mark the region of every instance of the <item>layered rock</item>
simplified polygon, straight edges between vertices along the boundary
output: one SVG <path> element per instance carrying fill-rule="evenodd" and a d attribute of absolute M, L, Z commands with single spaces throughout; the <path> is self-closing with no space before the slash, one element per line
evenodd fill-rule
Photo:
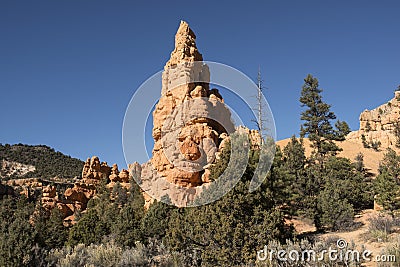
<path fill-rule="evenodd" d="M 153 113 L 153 129 L 152 133 L 154 141 L 152 157 L 150 161 L 142 165 L 141 172 L 141 185 L 144 190 L 154 196 L 169 195 L 174 204 L 183 205 L 188 201 L 192 200 L 201 185 L 209 182 L 209 174 L 208 167 L 214 162 L 221 143 L 234 129 L 229 109 L 225 107 L 223 99 L 217 89 L 210 89 L 209 83 L 210 79 L 210 72 L 208 66 L 202 62 L 203 58 L 196 46 L 196 37 L 186 22 L 182 21 L 175 37 L 175 47 L 163 70 L 161 97 Z M 177 188 L 186 188 L 187 194 L 176 199 L 173 197 L 178 195 L 173 185 Z"/>
<path fill-rule="evenodd" d="M 396 90 L 394 98 L 390 100 L 386 103 L 374 109 L 370 110 L 366 110 L 361 113 L 359 118 L 360 122 L 360 127 L 358 131 L 351 132 L 345 139 L 358 142 L 362 142 L 364 137 L 366 142 L 371 143 L 376 142 L 380 142 L 382 147 L 393 147 L 396 143 L 396 137 L 393 131 L 395 127 L 395 124 L 399 123 L 400 117 L 400 92 Z"/>
<path fill-rule="evenodd" d="M 140 182 L 141 177 L 142 167 L 138 162 L 134 162 L 134 163 L 128 165 L 128 171 L 130 175 L 133 178 L 140 183 L 141 181 Z"/>

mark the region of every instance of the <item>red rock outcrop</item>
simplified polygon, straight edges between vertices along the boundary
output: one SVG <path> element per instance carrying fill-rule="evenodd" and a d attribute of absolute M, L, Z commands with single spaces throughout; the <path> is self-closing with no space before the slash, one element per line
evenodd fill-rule
<path fill-rule="evenodd" d="M 196 36 L 187 23 L 182 21 L 175 37 L 175 47 L 163 70 L 161 97 L 153 113 L 153 129 L 152 133 L 154 141 L 152 157 L 149 162 L 142 165 L 140 182 L 143 189 L 151 195 L 156 196 L 169 195 L 173 204 L 184 205 L 193 198 L 198 187 L 209 182 L 209 173 L 207 169 L 214 161 L 222 140 L 235 130 L 229 109 L 225 105 L 222 97 L 216 88 L 210 89 L 209 83 L 210 79 L 210 72 L 208 66 L 202 62 L 203 58 L 196 46 Z M 181 188 L 191 188 L 185 196 L 174 200 L 175 190 L 171 184 Z"/>
<path fill-rule="evenodd" d="M 44 208 L 48 210 L 53 209 L 56 205 L 58 200 L 55 186 L 48 185 L 42 189 L 42 204 Z"/>
<path fill-rule="evenodd" d="M 112 182 L 129 183 L 130 175 L 128 170 L 124 169 L 123 168 L 120 172 L 118 169 L 118 165 L 114 163 L 111 169 L 111 174 L 109 177 L 110 181 Z"/>
<path fill-rule="evenodd" d="M 84 183 L 89 184 L 94 184 L 94 185 L 98 184 L 101 179 L 108 179 L 108 178 L 111 173 L 111 169 L 107 164 L 106 162 L 100 162 L 99 158 L 96 156 L 94 156 L 90 159 L 89 157 L 86 161 L 82 172 L 82 179 Z"/>
<path fill-rule="evenodd" d="M 109 177 L 111 181 L 111 182 L 115 182 L 119 181 L 119 173 L 120 173 L 118 169 L 118 165 L 117 164 L 113 164 L 112 168 L 111 169 L 111 173 Z"/>
<path fill-rule="evenodd" d="M 123 183 L 129 183 L 130 175 L 129 177 L 129 172 L 127 170 L 123 169 L 122 168 L 121 173 L 120 171 L 118 178 L 119 176 L 119 181 Z"/>
<path fill-rule="evenodd" d="M 104 179 L 108 180 L 111 173 L 111 169 L 106 162 L 100 162 L 99 158 L 95 156 L 88 158 L 83 168 L 81 180 L 75 183 L 73 187 L 65 190 L 63 198 L 58 198 L 55 186 L 47 186 L 42 188 L 43 194 L 42 199 L 43 207 L 50 210 L 56 207 L 63 213 L 64 217 L 72 216 L 77 210 L 81 211 L 85 210 L 88 202 L 96 193 L 96 186 Z"/>

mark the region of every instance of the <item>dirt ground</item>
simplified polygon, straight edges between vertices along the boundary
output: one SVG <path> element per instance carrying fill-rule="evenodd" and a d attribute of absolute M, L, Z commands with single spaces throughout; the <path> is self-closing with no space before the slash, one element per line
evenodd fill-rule
<path fill-rule="evenodd" d="M 391 245 L 392 241 L 397 240 L 397 238 L 400 234 L 398 233 L 392 233 L 389 237 L 388 242 L 384 242 L 381 240 L 366 240 L 365 234 L 368 232 L 368 228 L 369 224 L 368 219 L 374 216 L 378 215 L 379 212 L 369 209 L 370 210 L 365 210 L 360 214 L 356 215 L 355 222 L 360 223 L 360 227 L 359 227 L 352 231 L 334 232 L 326 233 L 317 235 L 318 238 L 325 239 L 331 236 L 339 237 L 340 238 L 346 240 L 348 244 L 354 242 L 356 246 L 356 249 L 361 249 L 361 246 L 364 245 L 366 249 L 372 252 L 372 261 L 364 264 L 364 266 L 378 266 L 374 259 L 376 255 L 382 255 L 382 249 L 383 249 Z M 312 233 L 316 230 L 310 221 L 302 219 L 296 218 L 289 221 L 291 223 L 293 223 L 297 233 L 301 234 L 308 233 Z"/>

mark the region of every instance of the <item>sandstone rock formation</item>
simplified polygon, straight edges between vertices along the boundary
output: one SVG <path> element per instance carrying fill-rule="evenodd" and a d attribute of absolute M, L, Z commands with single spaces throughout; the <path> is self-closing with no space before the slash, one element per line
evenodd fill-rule
<path fill-rule="evenodd" d="M 186 22 L 182 21 L 175 37 L 175 48 L 164 68 L 162 79 L 162 86 L 161 97 L 153 113 L 153 136 L 155 144 L 153 150 L 153 155 L 151 162 L 161 176 L 165 177 L 167 181 L 181 186 L 194 187 L 202 184 L 201 176 L 202 166 L 213 161 L 219 140 L 219 134 L 233 131 L 234 127 L 230 119 L 230 112 L 223 104 L 222 98 L 216 89 L 209 90 L 210 73 L 207 66 L 201 62 L 203 58 L 197 49 L 195 41 L 196 37 Z M 189 166 L 190 170 L 184 169 Z M 215 120 L 209 119 L 214 117 Z"/>
<path fill-rule="evenodd" d="M 248 128 L 243 126 L 239 126 L 238 128 L 237 126 L 236 132 L 244 134 L 247 134 L 249 137 L 250 147 L 253 149 L 260 149 L 260 146 L 262 142 L 262 137 L 259 131 L 257 130 L 252 129 L 248 129 Z"/>
<path fill-rule="evenodd" d="M 134 162 L 134 163 L 128 165 L 128 171 L 131 176 L 137 181 L 140 183 L 141 181 L 140 182 L 141 177 L 142 167 L 138 162 Z"/>
<path fill-rule="evenodd" d="M 128 166 L 128 170 L 120 170 L 115 163 L 111 168 L 104 162 L 100 162 L 99 158 L 95 156 L 86 160 L 82 172 L 82 179 L 75 183 L 73 187 L 66 190 L 63 197 L 58 197 L 54 187 L 50 186 L 43 188 L 43 205 L 48 209 L 56 207 L 62 211 L 65 217 L 73 215 L 75 211 L 86 209 L 87 202 L 96 194 L 96 188 L 102 180 L 108 180 L 112 182 L 107 187 L 112 188 L 116 181 L 128 188 L 131 176 L 141 185 L 146 202 L 147 207 L 154 197 L 159 198 L 168 195 L 172 203 L 178 206 L 184 206 L 195 199 L 210 182 L 210 168 L 219 156 L 222 150 L 228 147 L 230 136 L 235 130 L 229 109 L 224 105 L 224 100 L 216 88 L 210 89 L 210 72 L 196 46 L 196 37 L 186 22 L 182 21 L 175 37 L 175 47 L 163 70 L 161 96 L 153 113 L 153 129 L 152 134 L 154 141 L 153 154 L 151 159 L 142 165 L 136 162 Z M 241 127 L 236 131 L 249 135 L 249 147 L 258 148 L 261 141 L 261 135 L 256 131 Z"/>
<path fill-rule="evenodd" d="M 259 132 L 242 127 L 236 130 L 231 119 L 231 114 L 218 90 L 209 86 L 210 74 L 209 67 L 203 62 L 203 58 L 196 46 L 196 37 L 186 22 L 182 21 L 175 37 L 175 47 L 163 70 L 161 96 L 153 112 L 153 127 L 152 134 L 154 141 L 154 145 L 151 159 L 142 165 L 136 162 L 128 165 L 128 170 L 122 169 L 120 172 L 116 163 L 110 168 L 106 162 L 100 162 L 99 158 L 95 156 L 86 160 L 82 172 L 82 177 L 79 181 L 75 182 L 73 187 L 66 190 L 63 196 L 59 198 L 54 186 L 43 187 L 43 204 L 48 210 L 56 207 L 62 211 L 65 217 L 73 215 L 77 210 L 83 211 L 86 207 L 87 203 L 96 193 L 96 188 L 102 180 L 112 181 L 107 185 L 110 189 L 117 181 L 129 189 L 129 178 L 133 177 L 141 186 L 147 207 L 154 198 L 159 198 L 168 195 L 172 203 L 178 206 L 184 206 L 195 199 L 210 182 L 210 168 L 218 158 L 222 150 L 228 147 L 231 133 L 236 131 L 249 135 L 249 147 L 256 149 L 260 147 L 261 139 Z"/>
<path fill-rule="evenodd" d="M 48 185 L 42 189 L 42 204 L 45 209 L 49 210 L 53 209 L 56 205 L 58 200 L 57 196 L 56 187 L 54 186 Z"/>
<path fill-rule="evenodd" d="M 111 169 L 111 173 L 109 177 L 112 183 L 113 182 L 117 182 L 119 179 L 119 173 L 121 172 L 119 172 L 117 164 L 113 164 L 113 165 Z"/>
<path fill-rule="evenodd" d="M 90 158 L 87 159 L 83 168 L 82 175 L 83 182 L 87 184 L 94 184 L 94 185 L 98 184 L 101 179 L 107 179 L 111 173 L 111 169 L 107 164 L 106 162 L 100 162 L 99 158 L 97 156 L 93 156 L 90 160 Z"/>
<path fill-rule="evenodd" d="M 96 193 L 96 186 L 104 179 L 108 180 L 109 176 L 111 176 L 111 169 L 106 162 L 100 162 L 99 158 L 95 156 L 87 159 L 83 168 L 81 180 L 75 183 L 73 187 L 66 189 L 62 198 L 57 195 L 56 188 L 50 185 L 42 188 L 43 194 L 42 199 L 43 207 L 50 210 L 56 207 L 63 213 L 64 217 L 72 216 L 77 210 L 81 211 L 85 210 L 88 202 Z"/>
<path fill-rule="evenodd" d="M 114 163 L 111 169 L 111 174 L 109 177 L 110 181 L 112 182 L 129 183 L 130 176 L 128 170 L 122 169 L 120 172 L 118 169 L 118 165 Z"/>
<path fill-rule="evenodd" d="M 196 37 L 186 22 L 182 21 L 175 37 L 175 46 L 170 58 L 166 64 L 162 76 L 162 82 L 161 97 L 153 113 L 153 134 L 154 144 L 152 158 L 140 168 L 136 168 L 136 173 L 140 172 L 140 179 L 136 179 L 144 190 L 154 197 L 169 196 L 171 201 L 176 205 L 181 206 L 192 200 L 201 190 L 201 186 L 210 182 L 208 167 L 215 162 L 216 157 L 228 139 L 230 133 L 235 131 L 230 112 L 217 89 L 210 89 L 209 83 L 210 79 L 210 72 L 208 66 L 202 62 L 203 58 L 196 46 Z M 145 193 L 146 200 L 150 199 Z"/>
<path fill-rule="evenodd" d="M 362 142 L 363 136 L 365 137 L 365 141 L 369 143 L 376 142 L 380 142 L 382 147 L 394 147 L 396 142 L 396 138 L 393 132 L 396 123 L 400 122 L 400 92 L 396 90 L 394 98 L 390 100 L 386 103 L 372 110 L 366 110 L 361 113 L 359 118 L 360 122 L 360 127 L 358 131 L 351 132 L 345 139 L 358 142 Z"/>

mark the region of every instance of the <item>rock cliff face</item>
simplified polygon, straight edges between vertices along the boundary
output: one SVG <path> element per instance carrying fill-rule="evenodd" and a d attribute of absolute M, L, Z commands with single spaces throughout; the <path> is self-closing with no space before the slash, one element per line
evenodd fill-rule
<path fill-rule="evenodd" d="M 359 118 L 360 122 L 360 129 L 357 131 L 351 132 L 345 139 L 358 142 L 362 142 L 363 136 L 365 137 L 365 141 L 369 143 L 376 142 L 380 142 L 382 147 L 391 147 L 395 146 L 396 142 L 396 138 L 393 131 L 396 123 L 398 123 L 400 119 L 400 92 L 396 91 L 394 98 L 390 100 L 386 103 L 372 110 L 366 110 L 361 113 Z"/>

